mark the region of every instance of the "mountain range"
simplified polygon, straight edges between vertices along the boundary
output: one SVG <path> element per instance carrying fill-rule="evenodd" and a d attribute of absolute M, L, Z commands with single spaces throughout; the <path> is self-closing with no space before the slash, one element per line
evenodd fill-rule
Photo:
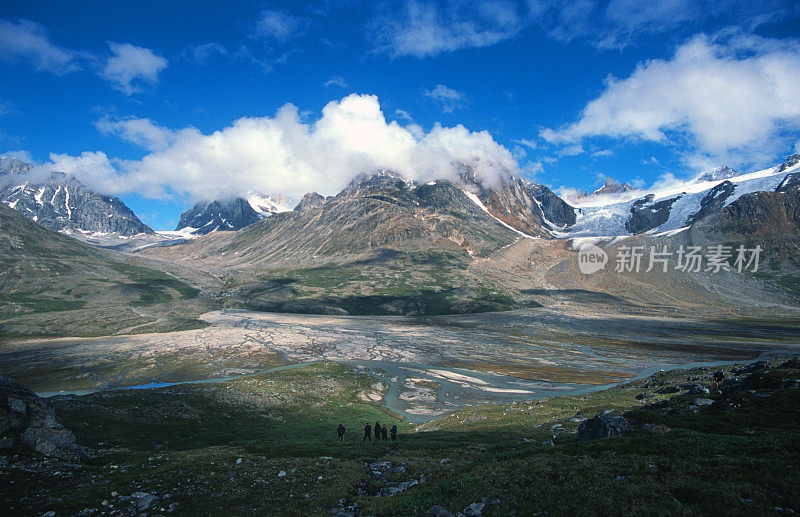
<path fill-rule="evenodd" d="M 31 183 L 28 176 L 31 170 L 31 165 L 15 159 L 3 158 L 0 162 L 0 202 L 17 211 L 26 217 L 52 230 L 81 237 L 101 236 L 110 234 L 125 238 L 141 235 L 155 235 L 154 231 L 146 225 L 117 197 L 99 194 L 87 188 L 73 177 L 62 173 L 52 173 L 44 181 Z"/>
<path fill-rule="evenodd" d="M 800 156 L 794 154 L 778 166 L 744 175 L 723 167 L 684 182 L 654 190 L 620 189 L 567 202 L 543 185 L 508 176 L 488 184 L 480 181 L 466 163 L 457 179 L 416 183 L 388 170 L 359 176 L 334 197 L 308 193 L 289 211 L 285 199 L 264 196 L 200 203 L 181 217 L 180 231 L 193 238 L 168 241 L 169 246 L 143 246 L 131 255 L 151 269 L 165 272 L 201 293 L 202 307 L 234 307 L 283 312 L 346 314 L 427 315 L 516 309 L 548 304 L 577 304 L 601 310 L 623 306 L 629 311 L 738 311 L 747 303 L 794 304 L 800 258 Z M 584 242 L 593 242 L 611 255 L 630 244 L 684 246 L 723 244 L 762 245 L 765 261 L 757 275 L 659 272 L 620 275 L 611 267 L 592 276 L 578 272 L 575 250 Z M 100 200 L 114 208 L 116 198 L 94 194 L 68 177 L 55 175 L 45 184 L 21 184 L 3 188 L 3 202 L 32 221 L 81 238 L 93 228 L 133 231 L 124 226 L 83 226 L 97 223 L 83 203 L 94 208 Z M 9 304 L 20 286 L 6 278 L 0 290 Z M 122 222 L 134 220 L 123 210 L 103 212 L 106 219 Z M 24 175 L 25 165 L 17 163 L 5 176 Z M 170 294 L 174 311 L 188 300 Z M 23 312 L 37 298 L 31 292 L 22 301 Z M 81 282 L 64 279 L 63 289 L 77 289 Z M 39 278 L 30 267 L 20 281 Z M 18 239 L 14 232 L 2 227 L 7 239 Z M 31 241 L 46 238 L 29 231 Z"/>

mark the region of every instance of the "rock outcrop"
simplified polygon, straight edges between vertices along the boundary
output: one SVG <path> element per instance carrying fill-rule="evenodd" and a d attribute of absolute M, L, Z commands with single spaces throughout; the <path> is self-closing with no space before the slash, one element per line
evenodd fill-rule
<path fill-rule="evenodd" d="M 65 428 L 58 422 L 52 409 L 39 397 L 34 392 L 6 377 L 0 377 L 0 437 L 6 446 L 19 446 L 44 455 L 70 461 L 78 461 L 91 458 L 94 454 L 89 450 L 78 445 L 72 432 Z"/>
<path fill-rule="evenodd" d="M 607 438 L 618 435 L 624 432 L 633 430 L 632 426 L 623 416 L 610 413 L 603 413 L 581 423 L 578 430 L 578 441 L 587 441 L 597 439 Z"/>
<path fill-rule="evenodd" d="M 297 205 L 294 207 L 294 211 L 302 211 L 311 210 L 320 207 L 329 199 L 315 192 L 311 192 L 305 194 Z"/>
<path fill-rule="evenodd" d="M 640 234 L 656 228 L 667 222 L 669 218 L 672 205 L 680 198 L 680 196 L 660 201 L 653 203 L 654 195 L 649 193 L 646 197 L 636 201 L 631 208 L 631 217 L 625 224 L 626 230 L 632 234 Z"/>
<path fill-rule="evenodd" d="M 594 192 L 593 195 L 601 195 L 618 194 L 636 190 L 636 188 L 626 183 L 621 184 L 609 177 L 605 179 L 604 186 Z"/>

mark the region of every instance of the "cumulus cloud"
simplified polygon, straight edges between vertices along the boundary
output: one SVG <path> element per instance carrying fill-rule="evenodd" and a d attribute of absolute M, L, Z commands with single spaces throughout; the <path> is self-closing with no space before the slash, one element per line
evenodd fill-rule
<path fill-rule="evenodd" d="M 444 113 L 451 113 L 456 109 L 463 107 L 466 103 L 467 97 L 465 93 L 452 89 L 442 84 L 438 84 L 431 90 L 423 90 L 423 95 L 431 99 L 438 104 Z"/>
<path fill-rule="evenodd" d="M 152 50 L 127 43 L 121 43 L 107 42 L 113 54 L 109 58 L 100 73 L 101 77 L 109 81 L 113 87 L 127 95 L 131 95 L 141 90 L 139 84 L 143 82 L 154 84 L 158 81 L 158 73 L 168 66 L 168 61 L 164 58 L 155 54 Z"/>
<path fill-rule="evenodd" d="M 428 1 L 409 1 L 396 8 L 385 8 L 383 13 L 368 24 L 368 32 L 377 52 L 385 52 L 394 57 L 404 56 L 427 57 L 464 48 L 477 48 L 490 46 L 511 39 L 526 26 L 525 9 L 519 2 L 512 0 L 488 0 L 476 3 L 459 0 L 449 0 L 442 5 Z"/>
<path fill-rule="evenodd" d="M 629 77 L 623 79 L 609 78 L 604 92 L 586 105 L 577 121 L 559 129 L 543 129 L 539 135 L 549 142 L 569 146 L 579 145 L 584 139 L 595 137 L 628 138 L 665 143 L 689 143 L 691 150 L 685 157 L 690 166 L 701 167 L 722 163 L 737 165 L 772 159 L 789 146 L 788 139 L 794 142 L 800 129 L 800 45 L 797 41 L 773 40 L 747 36 L 735 36 L 722 41 L 699 35 L 680 46 L 672 59 L 641 62 Z"/>
<path fill-rule="evenodd" d="M 83 68 L 83 61 L 89 58 L 87 53 L 59 47 L 51 42 L 47 29 L 41 25 L 28 20 L 18 20 L 14 22 L 7 20 L 0 20 L 0 58 L 9 61 L 22 61 L 29 62 L 36 71 L 46 71 L 60 76 Z"/>
<path fill-rule="evenodd" d="M 311 123 L 303 122 L 297 108 L 290 104 L 283 106 L 273 117 L 242 117 L 230 126 L 207 135 L 194 128 L 167 130 L 146 119 L 100 120 L 97 127 L 102 131 L 116 134 L 151 151 L 140 160 L 114 160 L 99 152 L 85 152 L 79 156 L 53 155 L 43 169 L 70 172 L 87 184 L 103 192 L 118 194 L 134 191 L 147 196 L 184 195 L 196 200 L 228 198 L 254 191 L 295 196 L 311 191 L 336 194 L 358 175 L 379 170 L 392 170 L 412 180 L 456 179 L 461 163 L 474 163 L 479 178 L 488 184 L 509 173 L 518 173 L 518 166 L 508 150 L 496 142 L 487 131 L 473 132 L 462 126 L 446 127 L 436 124 L 428 133 L 415 126 L 405 127 L 395 121 L 387 121 L 375 96 L 352 94 L 340 100 L 328 103 L 317 120 Z"/>

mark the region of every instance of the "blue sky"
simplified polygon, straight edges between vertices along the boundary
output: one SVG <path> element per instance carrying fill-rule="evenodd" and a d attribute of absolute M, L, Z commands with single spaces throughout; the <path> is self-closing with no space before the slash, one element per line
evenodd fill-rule
<path fill-rule="evenodd" d="M 527 0 L 379 2 L 337 1 L 296 2 L 218 1 L 125 2 L 62 2 L 25 0 L 1 3 L 0 17 L 0 150 L 18 152 L 41 167 L 70 171 L 93 188 L 118 195 L 148 224 L 158 229 L 172 229 L 181 211 L 197 199 L 239 195 L 249 190 L 297 195 L 309 189 L 332 194 L 354 175 L 372 167 L 395 168 L 418 180 L 450 175 L 448 161 L 477 157 L 488 166 L 482 172 L 489 180 L 502 167 L 555 188 L 592 189 L 607 176 L 641 185 L 688 176 L 705 167 L 726 164 L 745 170 L 767 166 L 800 149 L 800 10 L 796 2 L 724 0 L 585 1 Z"/>

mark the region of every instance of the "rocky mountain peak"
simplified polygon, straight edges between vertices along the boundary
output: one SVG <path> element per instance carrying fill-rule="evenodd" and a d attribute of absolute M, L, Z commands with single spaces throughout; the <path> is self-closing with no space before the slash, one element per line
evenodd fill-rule
<path fill-rule="evenodd" d="M 262 219 L 244 198 L 238 197 L 231 200 L 219 201 L 220 200 L 198 202 L 190 209 L 181 214 L 176 231 L 187 229 L 194 235 L 204 235 L 216 231 L 235 231 Z"/>
<path fill-rule="evenodd" d="M 299 203 L 295 206 L 294 211 L 305 211 L 314 209 L 324 205 L 327 200 L 330 199 L 323 196 L 315 192 L 311 192 L 305 194 L 301 199 Z"/>
<path fill-rule="evenodd" d="M 0 202 L 19 212 L 24 216 L 48 228 L 63 233 L 83 237 L 111 234 L 126 237 L 142 234 L 153 235 L 154 231 L 140 221 L 136 215 L 118 198 L 99 194 L 89 189 L 73 176 L 60 172 L 53 172 L 46 181 L 31 183 L 28 174 L 31 169 L 31 165 L 16 159 L 3 157 L 0 161 L 0 169 L 4 178 L 3 182 L 0 186 Z"/>
<path fill-rule="evenodd" d="M 800 162 L 800 154 L 792 154 L 786 158 L 786 159 L 781 165 L 778 172 L 783 172 L 783 171 L 796 165 Z"/>
<path fill-rule="evenodd" d="M 0 175 L 23 175 L 28 173 L 32 168 L 31 164 L 22 161 L 14 157 L 2 156 L 0 159 Z"/>
<path fill-rule="evenodd" d="M 636 188 L 626 183 L 621 184 L 609 177 L 607 177 L 602 187 L 594 191 L 593 195 L 600 195 L 617 194 L 631 191 L 636 190 Z"/>
<path fill-rule="evenodd" d="M 737 171 L 727 166 L 714 168 L 701 174 L 695 179 L 695 183 L 699 183 L 706 182 L 723 180 L 731 178 L 738 175 Z"/>

